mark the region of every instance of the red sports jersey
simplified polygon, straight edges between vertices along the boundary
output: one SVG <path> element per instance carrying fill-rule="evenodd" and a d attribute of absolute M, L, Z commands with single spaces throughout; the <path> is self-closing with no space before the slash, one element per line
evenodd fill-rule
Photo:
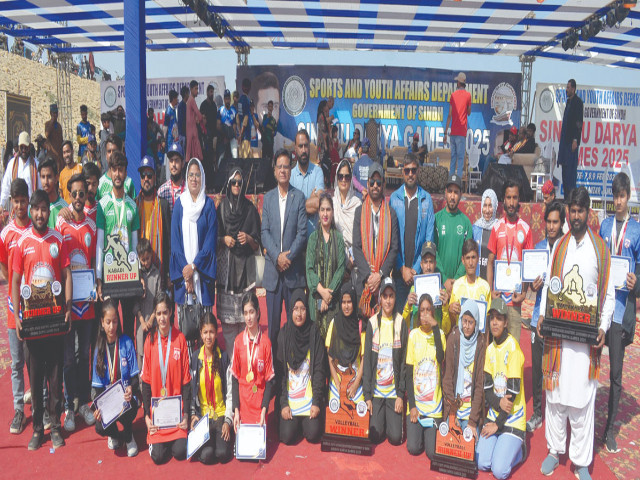
<path fill-rule="evenodd" d="M 185 337 L 177 328 L 171 326 L 171 343 L 166 378 L 166 384 L 167 396 L 181 395 L 182 386 L 188 384 L 191 380 L 188 349 Z M 161 397 L 162 379 L 159 357 L 157 336 L 157 332 L 151 344 L 151 335 L 147 336 L 144 346 L 144 355 L 142 373 L 142 381 L 151 385 L 152 397 Z M 187 437 L 187 431 L 177 428 L 161 429 L 153 435 L 147 434 L 147 444 L 161 443 Z M 161 339 L 163 363 L 167 350 L 168 336 Z"/>
<path fill-rule="evenodd" d="M 239 386 L 240 406 L 239 410 L 241 422 L 245 424 L 259 424 L 261 413 L 261 406 L 266 383 L 274 377 L 272 357 L 272 346 L 268 337 L 262 334 L 258 334 L 257 344 L 253 347 L 246 329 L 243 333 L 235 338 L 231 369 L 232 375 L 238 380 Z M 253 353 L 252 370 L 253 377 L 250 382 L 247 378 L 249 372 L 249 357 L 252 347 L 255 349 Z M 253 389 L 254 384 L 256 388 L 255 393 Z"/>
<path fill-rule="evenodd" d="M 5 264 L 8 270 L 8 308 L 7 323 L 9 329 L 16 329 L 15 320 L 13 314 L 13 306 L 11 298 L 11 292 L 13 265 L 13 259 L 16 249 L 18 240 L 27 229 L 31 227 L 30 219 L 25 227 L 19 227 L 14 220 L 7 224 L 0 234 L 0 263 Z"/>
<path fill-rule="evenodd" d="M 75 270 L 88 269 L 92 268 L 92 262 L 95 258 L 96 250 L 96 239 L 97 231 L 95 222 L 85 215 L 84 221 L 77 223 L 75 221 L 67 222 L 59 215 L 57 222 L 56 229 L 62 236 L 62 240 L 69 255 L 70 269 Z M 95 318 L 95 315 L 93 302 L 74 302 L 72 305 L 72 320 L 87 320 Z"/>

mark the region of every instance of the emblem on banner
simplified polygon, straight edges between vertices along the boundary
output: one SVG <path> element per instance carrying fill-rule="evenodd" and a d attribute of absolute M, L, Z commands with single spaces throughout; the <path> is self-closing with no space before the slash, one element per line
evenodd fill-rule
<path fill-rule="evenodd" d="M 502 82 L 493 90 L 491 97 L 491 108 L 495 111 L 491 121 L 491 123 L 499 125 L 512 125 L 511 116 L 512 112 L 517 108 L 517 97 L 516 92 L 512 86 L 506 82 Z"/>
<path fill-rule="evenodd" d="M 296 75 L 291 76 L 285 81 L 282 92 L 283 105 L 287 113 L 292 116 L 298 116 L 304 109 L 306 105 L 306 89 L 303 79 Z"/>
<path fill-rule="evenodd" d="M 539 98 L 539 105 L 542 111 L 546 113 L 550 112 L 553 107 L 555 102 L 554 100 L 554 96 L 551 90 L 548 88 L 542 91 Z"/>

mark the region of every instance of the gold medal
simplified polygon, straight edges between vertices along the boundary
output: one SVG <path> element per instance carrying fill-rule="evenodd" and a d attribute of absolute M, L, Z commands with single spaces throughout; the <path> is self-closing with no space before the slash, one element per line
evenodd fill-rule
<path fill-rule="evenodd" d="M 254 384 L 252 387 L 252 391 L 254 394 L 257 393 L 257 386 Z"/>
<path fill-rule="evenodd" d="M 218 416 L 216 412 L 215 414 L 215 410 L 212 415 L 212 418 L 214 421 L 218 419 Z"/>
<path fill-rule="evenodd" d="M 252 371 L 249 371 L 246 376 L 246 381 L 250 383 L 251 382 L 253 381 L 254 377 L 254 375 Z"/>
<path fill-rule="evenodd" d="M 506 272 L 507 276 L 511 276 L 511 269 L 509 266 L 506 270 Z"/>
<path fill-rule="evenodd" d="M 161 391 L 161 395 L 162 397 L 166 397 L 167 393 L 166 388 L 164 387 L 162 387 Z"/>

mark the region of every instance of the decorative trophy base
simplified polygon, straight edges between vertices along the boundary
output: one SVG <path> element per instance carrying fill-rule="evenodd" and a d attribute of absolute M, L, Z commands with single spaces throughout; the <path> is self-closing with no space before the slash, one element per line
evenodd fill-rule
<path fill-rule="evenodd" d="M 70 325 L 65 322 L 65 314 L 63 313 L 57 314 L 47 315 L 23 319 L 21 323 L 21 329 L 20 333 L 22 338 L 31 340 L 51 336 L 67 334 Z"/>
<path fill-rule="evenodd" d="M 121 298 L 142 297 L 144 292 L 141 281 L 133 281 L 110 283 L 103 283 L 102 293 L 104 298 L 108 296 L 119 299 Z"/>
<path fill-rule="evenodd" d="M 321 452 L 332 452 L 352 454 L 364 456 L 373 456 L 374 446 L 368 439 L 354 437 L 349 437 L 341 435 L 324 434 L 321 441 Z"/>
<path fill-rule="evenodd" d="M 444 421 L 440 424 L 436 438 L 435 455 L 431 462 L 431 470 L 451 475 L 473 479 L 477 477 L 478 470 L 475 461 L 475 439 L 472 431 L 470 427 L 466 427 L 463 431 L 455 422 L 455 414 L 460 406 L 457 402 L 449 418 L 449 422 Z M 448 425 L 452 425 L 451 429 Z"/>
<path fill-rule="evenodd" d="M 552 318 L 545 318 L 544 322 L 542 323 L 541 330 L 542 335 L 557 338 L 579 342 L 594 345 L 598 343 L 597 339 L 598 335 L 598 327 L 594 327 L 590 325 L 586 325 L 575 323 L 571 323 L 565 320 L 560 320 Z"/>

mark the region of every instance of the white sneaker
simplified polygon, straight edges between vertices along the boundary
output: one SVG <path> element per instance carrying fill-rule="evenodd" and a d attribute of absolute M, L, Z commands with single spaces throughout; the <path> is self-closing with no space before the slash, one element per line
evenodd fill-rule
<path fill-rule="evenodd" d="M 115 450 L 120 447 L 120 443 L 118 439 L 113 437 L 108 437 L 108 442 L 107 444 L 109 449 L 111 450 Z"/>
<path fill-rule="evenodd" d="M 138 448 L 135 440 L 132 436 L 130 441 L 126 443 L 127 455 L 129 457 L 135 457 L 138 453 Z"/>
<path fill-rule="evenodd" d="M 23 396 L 23 402 L 26 404 L 31 404 L 31 399 L 32 395 L 31 394 L 31 390 L 28 390 Z"/>

